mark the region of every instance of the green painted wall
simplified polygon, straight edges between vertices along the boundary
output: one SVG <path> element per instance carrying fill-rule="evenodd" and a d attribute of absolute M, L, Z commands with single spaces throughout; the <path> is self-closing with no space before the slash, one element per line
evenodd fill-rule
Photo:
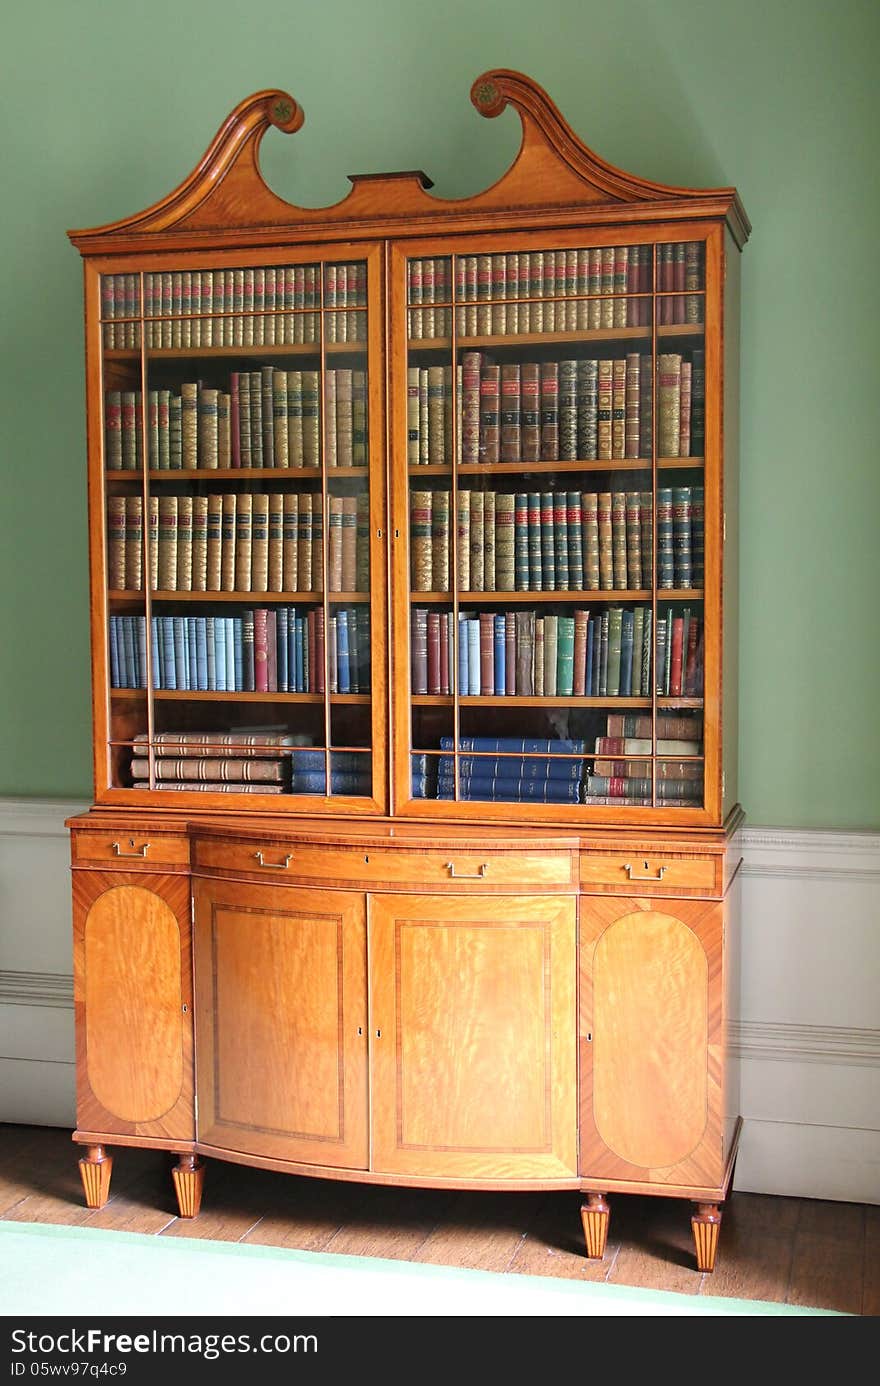
<path fill-rule="evenodd" d="M 265 0 L 253 7 L 222 0 L 154 0 L 147 6 L 100 0 L 10 6 L 4 20 L 0 107 L 3 123 L 2 299 L 0 578 L 1 585 L 0 794 L 88 797 L 90 784 L 82 341 L 79 262 L 65 229 L 104 223 L 140 209 L 168 192 L 196 162 L 224 116 L 241 97 L 265 86 L 288 88 L 306 109 L 306 126 L 292 139 L 273 132 L 264 141 L 264 173 L 279 193 L 312 206 L 334 202 L 347 191 L 346 173 L 423 167 L 440 195 L 468 195 L 500 175 L 515 153 L 519 123 L 511 112 L 496 122 L 481 121 L 467 100 L 471 80 L 489 66 L 517 67 L 543 84 L 577 132 L 605 158 L 640 175 L 682 186 L 737 184 L 755 229 L 743 262 L 741 796 L 753 824 L 880 829 L 880 633 L 877 622 L 880 480 L 877 353 L 880 202 L 876 166 L 880 8 L 873 0 L 616 0 L 448 0 L 430 6 L 417 0 Z"/>

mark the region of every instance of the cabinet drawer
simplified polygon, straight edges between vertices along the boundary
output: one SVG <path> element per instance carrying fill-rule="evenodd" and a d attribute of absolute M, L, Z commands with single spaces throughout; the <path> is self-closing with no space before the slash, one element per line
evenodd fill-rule
<path fill-rule="evenodd" d="M 523 852 L 499 852 L 452 849 L 435 851 L 419 851 L 403 848 L 314 845 L 253 840 L 239 840 L 196 838 L 194 853 L 195 869 L 216 873 L 254 876 L 279 881 L 361 885 L 367 888 L 383 886 L 442 885 L 450 889 L 493 891 L 514 886 L 559 888 L 573 885 L 573 856 L 569 851 Z"/>
<path fill-rule="evenodd" d="M 605 853 L 587 851 L 580 854 L 580 886 L 586 891 L 638 894 L 677 894 L 683 892 L 705 895 L 720 895 L 722 891 L 721 857 L 676 856 L 671 854 Z"/>
<path fill-rule="evenodd" d="M 149 831 L 132 833 L 123 829 L 117 831 L 72 831 L 72 862 L 74 866 L 115 865 L 126 870 L 188 869 L 190 860 L 189 841 L 185 835 L 156 833 Z"/>

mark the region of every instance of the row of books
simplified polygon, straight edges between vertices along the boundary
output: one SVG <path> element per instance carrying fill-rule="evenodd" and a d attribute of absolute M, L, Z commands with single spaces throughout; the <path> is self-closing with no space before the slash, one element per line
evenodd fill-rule
<path fill-rule="evenodd" d="M 415 607 L 411 614 L 411 686 L 413 695 L 448 696 L 457 688 L 459 696 L 602 697 L 648 697 L 651 693 L 652 641 L 652 612 L 648 606 L 612 607 L 596 613 L 581 608 L 568 615 L 529 610 L 458 612 L 457 642 L 454 614 Z M 657 616 L 656 693 L 662 696 L 700 696 L 703 685 L 703 629 L 701 617 L 686 609 L 679 611 L 668 608 Z"/>
<path fill-rule="evenodd" d="M 459 756 L 452 755 L 455 742 L 450 736 L 440 738 L 441 755 L 416 754 L 412 756 L 412 796 L 423 798 L 581 804 L 699 805 L 702 800 L 702 762 L 657 762 L 657 774 L 607 775 L 596 770 L 595 763 L 587 754 L 587 743 L 580 739 L 554 738 L 481 737 L 459 738 Z"/>
<path fill-rule="evenodd" d="M 153 471 L 229 468 L 319 468 L 321 459 L 320 372 L 316 370 L 284 370 L 265 365 L 258 370 L 230 372 L 228 391 L 199 381 L 182 382 L 178 393 L 168 387 L 147 390 L 146 434 L 148 467 Z M 324 463 L 328 468 L 362 466 L 367 462 L 366 372 L 339 367 L 324 372 Z M 144 423 L 141 391 L 110 389 L 105 396 L 105 466 L 110 470 L 140 470 L 144 460 Z"/>
<path fill-rule="evenodd" d="M 322 498 L 320 493 L 259 493 L 149 496 L 146 554 L 152 591 L 314 592 L 323 589 L 324 567 Z M 369 587 L 369 499 L 365 492 L 357 496 L 328 496 L 327 590 L 331 592 L 366 592 Z M 110 590 L 142 591 L 144 572 L 144 509 L 142 496 L 108 496 L 108 579 Z"/>
<path fill-rule="evenodd" d="M 250 692 L 369 693 L 370 680 L 370 628 L 367 608 L 337 608 L 330 614 L 326 639 L 323 608 L 278 607 L 247 609 L 237 616 L 152 616 L 151 621 L 151 649 L 148 657 L 145 616 L 111 615 L 109 633 L 111 688 L 145 688 L 149 657 L 152 689 L 159 691 Z"/>
<path fill-rule="evenodd" d="M 408 260 L 409 335 L 416 340 L 450 336 L 452 307 L 438 305 L 462 304 L 456 311 L 456 333 L 465 336 L 593 330 L 651 324 L 654 247 L 649 245 L 618 246 L 456 256 L 454 287 L 450 257 L 423 257 Z M 699 240 L 658 245 L 656 283 L 658 298 L 658 322 L 662 325 L 703 321 L 704 245 Z"/>
<path fill-rule="evenodd" d="M 456 492 L 456 575 L 459 592 L 496 591 L 643 590 L 652 587 L 654 506 L 651 492 L 628 491 L 588 492 L 554 490 L 507 493 L 462 488 Z M 659 488 L 657 495 L 658 588 L 701 588 L 704 575 L 704 487 Z M 451 493 L 442 489 L 410 490 L 411 583 L 413 592 L 445 592 L 451 589 Z"/>
<path fill-rule="evenodd" d="M 454 454 L 464 464 L 591 460 L 651 460 L 653 441 L 654 362 L 651 355 L 632 352 L 616 357 L 496 363 L 485 352 L 465 351 L 454 375 L 452 365 L 409 366 L 407 376 L 407 454 L 409 466 L 451 464 Z M 657 450 L 660 457 L 695 457 L 703 455 L 705 436 L 705 353 L 701 347 L 687 353 L 662 353 L 656 358 Z"/>
<path fill-rule="evenodd" d="M 169 733 L 154 737 L 152 749 L 146 736 L 136 736 L 130 767 L 134 788 L 143 789 L 153 789 L 242 793 L 369 794 L 371 786 L 370 752 L 329 752 L 316 748 L 285 751 L 279 755 L 276 750 L 250 749 L 238 742 L 219 747 L 199 734 L 185 733 L 178 735 Z"/>
<path fill-rule="evenodd" d="M 360 341 L 366 339 L 367 268 L 365 262 L 324 264 L 322 281 L 321 265 L 246 267 L 231 269 L 166 271 L 144 274 L 145 345 L 152 350 L 214 346 L 282 345 L 319 341 L 322 308 L 327 341 Z M 139 274 L 114 274 L 101 276 L 101 310 L 104 346 L 112 350 L 140 347 L 139 322 L 141 315 Z"/>

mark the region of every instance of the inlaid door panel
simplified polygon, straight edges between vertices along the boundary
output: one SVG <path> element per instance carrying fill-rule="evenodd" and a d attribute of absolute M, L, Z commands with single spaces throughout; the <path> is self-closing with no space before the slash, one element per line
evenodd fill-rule
<path fill-rule="evenodd" d="M 575 912 L 574 897 L 375 896 L 369 898 L 373 1168 L 379 1172 L 484 1179 L 569 1179 L 576 1174 Z"/>
<path fill-rule="evenodd" d="M 581 897 L 581 999 L 580 1040 L 581 1068 L 581 1173 L 584 1178 L 705 1187 L 717 1185 L 723 1172 L 722 981 L 723 906 L 717 902 Z"/>
<path fill-rule="evenodd" d="M 207 1144 L 260 1155 L 325 1165 L 364 1168 L 368 1164 L 367 1021 L 364 896 L 355 893 L 200 880 L 195 882 L 195 968 L 197 1008 L 197 1088 L 199 1100 L 198 1138 Z"/>
<path fill-rule="evenodd" d="M 73 871 L 74 955 L 74 986 L 77 1056 L 77 1121 L 79 1130 L 185 1140 L 194 1138 L 192 1016 L 189 881 L 185 876 Z"/>

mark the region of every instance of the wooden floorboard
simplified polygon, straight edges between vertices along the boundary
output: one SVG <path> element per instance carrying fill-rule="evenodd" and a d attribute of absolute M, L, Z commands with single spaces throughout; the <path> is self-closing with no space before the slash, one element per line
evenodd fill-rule
<path fill-rule="evenodd" d="M 760 1300 L 877 1316 L 880 1312 L 880 1207 L 751 1194 L 734 1194 L 725 1206 L 715 1274 L 696 1272 L 688 1201 L 659 1197 L 613 1195 L 607 1249 L 601 1261 L 586 1258 L 580 1222 L 581 1194 L 569 1192 L 513 1193 L 407 1189 L 292 1176 L 209 1159 L 202 1210 L 195 1220 L 178 1217 L 170 1170 L 176 1158 L 160 1151 L 115 1147 L 109 1202 L 99 1211 L 85 1208 L 77 1163 L 80 1152 L 67 1130 L 0 1124 L 0 1219 L 119 1230 L 155 1235 L 225 1241 L 479 1269 L 517 1275 L 535 1275 L 701 1295 Z"/>

